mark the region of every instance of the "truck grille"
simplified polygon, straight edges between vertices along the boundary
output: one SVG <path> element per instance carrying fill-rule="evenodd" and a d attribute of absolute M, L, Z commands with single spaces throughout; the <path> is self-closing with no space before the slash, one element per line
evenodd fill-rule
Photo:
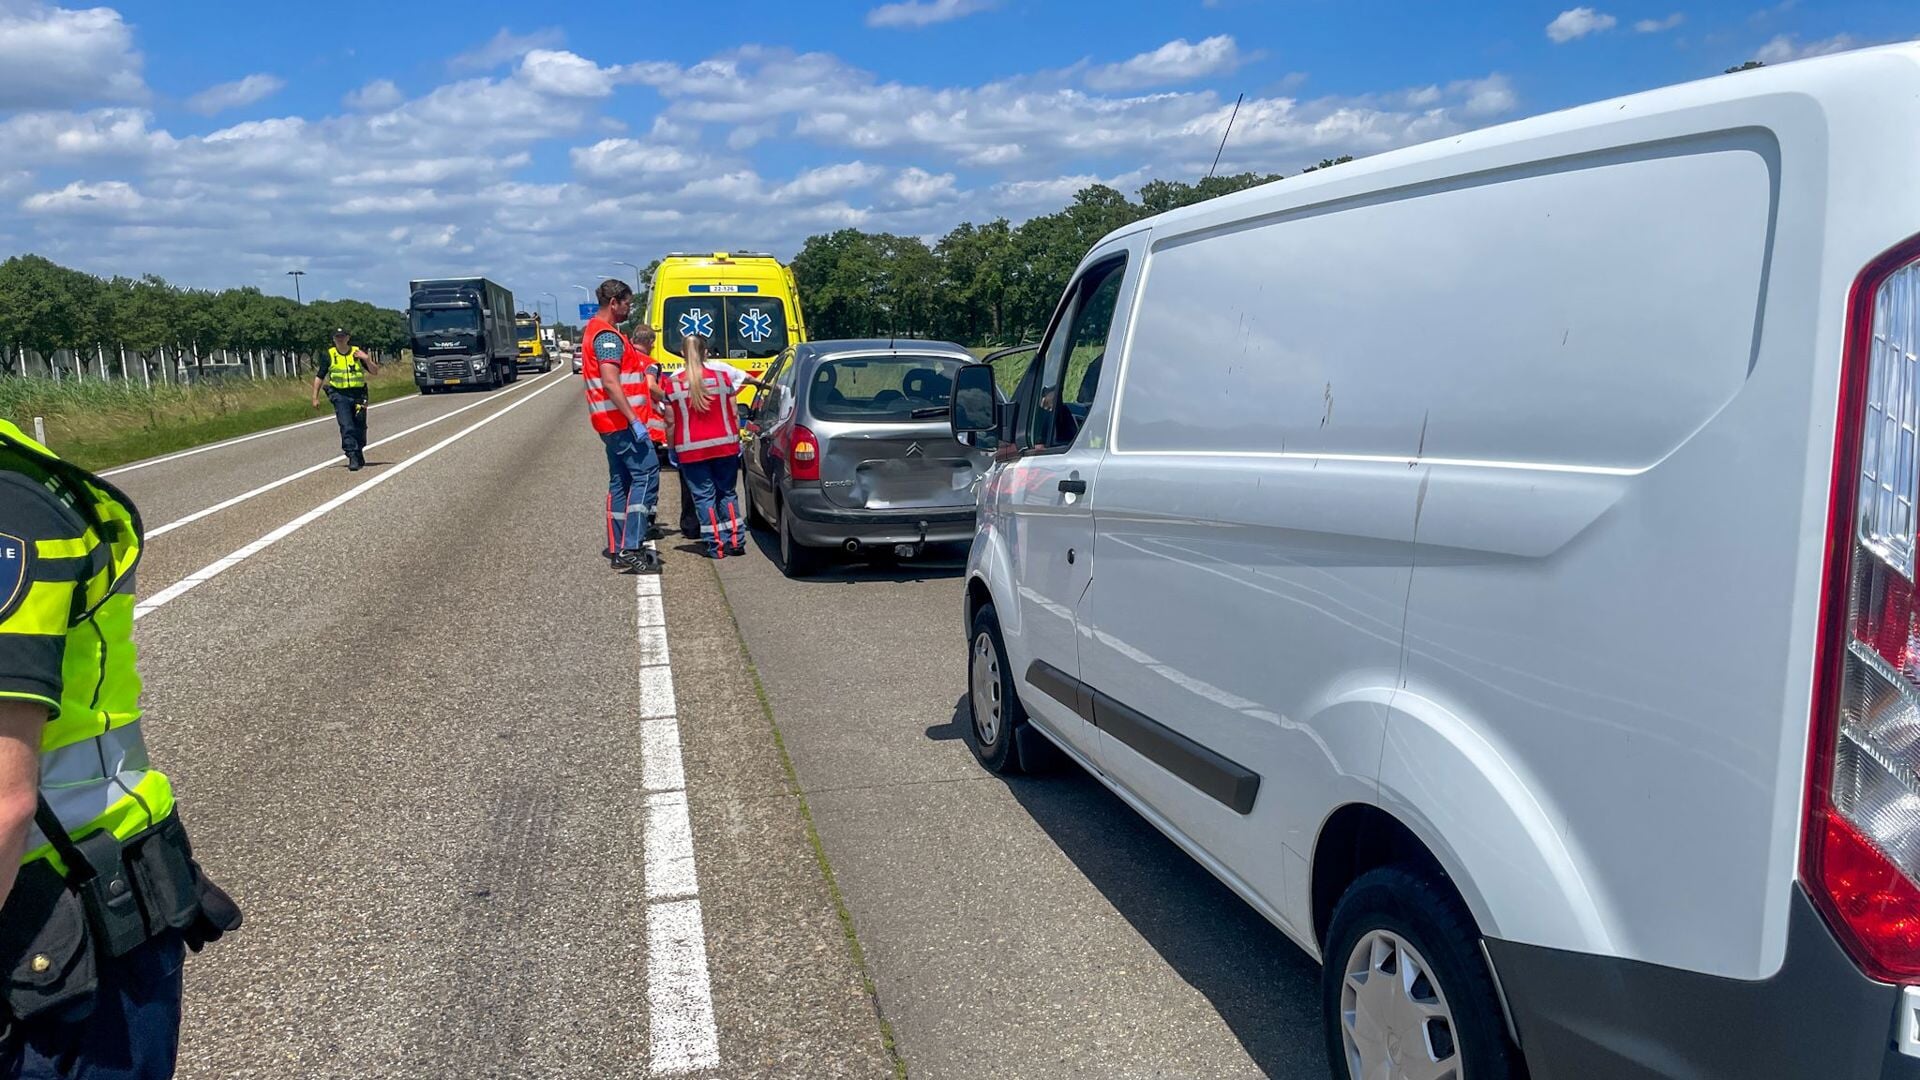
<path fill-rule="evenodd" d="M 437 359 L 431 362 L 430 372 L 432 379 L 448 379 L 465 377 L 470 373 L 469 363 L 464 357 L 453 359 Z"/>

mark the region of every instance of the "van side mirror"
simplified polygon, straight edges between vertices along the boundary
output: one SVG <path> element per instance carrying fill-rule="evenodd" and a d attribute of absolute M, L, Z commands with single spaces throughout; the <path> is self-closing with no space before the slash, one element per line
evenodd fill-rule
<path fill-rule="evenodd" d="M 999 425 L 998 395 L 993 370 L 988 364 L 977 363 L 964 366 L 956 373 L 952 394 L 950 425 L 956 437 L 963 434 L 996 431 Z"/>

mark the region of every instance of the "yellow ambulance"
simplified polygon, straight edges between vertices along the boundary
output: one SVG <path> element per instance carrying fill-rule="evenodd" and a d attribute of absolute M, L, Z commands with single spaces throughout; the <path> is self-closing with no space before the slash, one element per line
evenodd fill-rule
<path fill-rule="evenodd" d="M 791 269 L 769 254 L 718 252 L 707 254 L 674 253 L 662 258 L 652 278 L 648 320 L 656 334 L 655 355 L 667 370 L 677 370 L 682 365 L 681 342 L 689 334 L 703 334 L 709 339 L 709 359 L 723 360 L 757 378 L 764 374 L 770 362 L 789 346 L 807 340 L 795 279 Z M 752 399 L 750 388 L 742 396 L 743 403 Z"/>

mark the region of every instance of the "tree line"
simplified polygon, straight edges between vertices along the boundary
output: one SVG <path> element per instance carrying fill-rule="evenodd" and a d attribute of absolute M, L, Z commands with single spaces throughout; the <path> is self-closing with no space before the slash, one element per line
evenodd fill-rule
<path fill-rule="evenodd" d="M 1106 184 L 1083 187 L 1066 208 L 1013 225 L 1003 217 L 981 225 L 962 223 L 930 246 L 920 238 L 848 228 L 809 237 L 792 263 L 811 337 L 821 339 L 898 336 L 935 338 L 975 345 L 1009 345 L 1034 340 L 1043 329 L 1075 266 L 1093 244 L 1110 231 L 1142 218 L 1279 179 L 1282 174 L 1244 173 L 1206 178 L 1195 183 L 1155 180 L 1140 187 L 1134 200 Z M 1307 168 L 1309 172 L 1351 161 L 1343 155 Z"/>
<path fill-rule="evenodd" d="M 16 375 L 43 374 L 58 378 L 111 378 L 137 382 L 177 380 L 199 376 L 208 364 L 245 365 L 248 373 L 302 375 L 299 357 L 323 347 L 333 327 L 346 327 L 359 345 L 384 353 L 395 354 L 408 342 L 405 313 L 355 300 L 297 302 L 250 287 L 214 291 L 176 287 L 157 276 L 99 278 L 28 253 L 0 262 L 0 371 Z"/>

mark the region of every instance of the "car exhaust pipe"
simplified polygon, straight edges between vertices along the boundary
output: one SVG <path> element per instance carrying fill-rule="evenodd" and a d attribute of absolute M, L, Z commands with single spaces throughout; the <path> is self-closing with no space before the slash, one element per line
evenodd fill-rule
<path fill-rule="evenodd" d="M 844 542 L 843 547 L 846 553 L 850 554 L 857 554 L 860 548 L 858 540 L 849 538 Z"/>

